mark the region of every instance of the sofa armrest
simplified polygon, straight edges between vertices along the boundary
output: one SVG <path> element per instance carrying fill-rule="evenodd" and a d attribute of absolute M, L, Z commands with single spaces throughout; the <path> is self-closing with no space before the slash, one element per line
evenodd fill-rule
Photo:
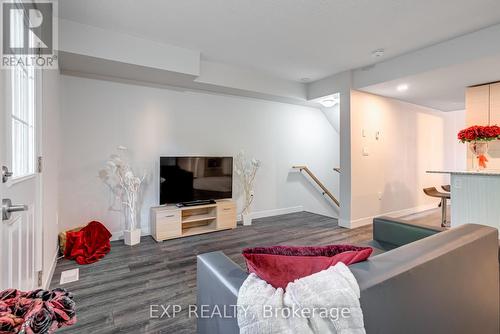
<path fill-rule="evenodd" d="M 384 217 L 373 218 L 373 239 L 380 242 L 390 244 L 397 247 L 405 245 L 443 231 L 447 229 L 440 227 L 435 227 L 424 225 L 415 224 L 401 219 L 382 216 Z"/>
<path fill-rule="evenodd" d="M 499 333 L 499 276 L 498 253 L 498 230 L 486 226 L 467 224 L 417 241 L 371 258 L 367 261 L 351 265 L 350 268 L 357 280 L 361 291 L 361 302 L 367 333 L 397 334 L 402 333 L 450 333 L 459 334 L 478 333 L 489 334 Z"/>
<path fill-rule="evenodd" d="M 351 265 L 350 268 L 357 280 L 361 291 L 361 302 L 367 333 L 401 334 L 442 333 L 467 334 L 472 333 L 499 334 L 499 276 L 498 253 L 498 231 L 490 227 L 468 224 L 417 241 L 371 258 L 367 261 Z M 247 276 L 246 272 L 221 252 L 198 255 L 197 295 L 199 308 L 203 305 L 222 307 L 230 307 L 237 304 L 238 291 Z M 198 333 L 239 333 L 236 317 L 224 318 L 216 317 L 211 319 L 198 318 Z"/>
<path fill-rule="evenodd" d="M 202 254 L 197 256 L 197 304 L 199 314 L 202 309 L 209 309 L 209 315 L 214 308 L 219 308 L 222 314 L 230 315 L 232 317 L 216 317 L 212 318 L 199 316 L 197 321 L 198 333 L 205 334 L 215 333 L 226 334 L 240 333 L 235 314 L 239 289 L 248 275 L 243 269 L 230 259 L 221 251 L 216 252 Z"/>

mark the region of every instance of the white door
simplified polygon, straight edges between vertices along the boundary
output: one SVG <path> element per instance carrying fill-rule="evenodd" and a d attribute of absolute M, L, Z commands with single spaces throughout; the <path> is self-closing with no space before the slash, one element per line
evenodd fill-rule
<path fill-rule="evenodd" d="M 38 273 L 41 269 L 42 263 L 40 187 L 40 176 L 37 172 L 36 162 L 40 149 L 39 145 L 41 117 L 40 71 L 32 68 L 18 68 L 14 69 L 1 70 L 0 99 L 1 106 L 0 125 L 0 167 L 3 175 L 7 176 L 11 173 L 10 177 L 3 177 L 0 181 L 0 197 L 2 201 L 2 220 L 0 224 L 0 290 L 8 288 L 15 288 L 23 290 L 30 290 L 38 286 Z"/>

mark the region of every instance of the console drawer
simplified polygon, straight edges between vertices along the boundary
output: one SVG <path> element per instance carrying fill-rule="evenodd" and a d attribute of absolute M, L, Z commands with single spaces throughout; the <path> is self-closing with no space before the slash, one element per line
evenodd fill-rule
<path fill-rule="evenodd" d="M 162 240 L 174 237 L 180 236 L 182 231 L 181 230 L 181 225 L 180 221 L 170 221 L 170 222 L 162 220 L 158 220 L 160 221 L 157 221 L 156 230 L 156 239 L 158 240 Z"/>
<path fill-rule="evenodd" d="M 156 214 L 156 219 L 158 223 L 175 222 L 180 222 L 180 211 L 170 211 L 166 210 L 164 211 L 158 211 Z"/>
<path fill-rule="evenodd" d="M 152 210 L 152 233 L 155 240 L 160 241 L 172 238 L 181 236 L 182 232 L 181 221 L 181 214 L 180 210 L 175 210 L 175 208 L 170 210 L 162 209 Z"/>
<path fill-rule="evenodd" d="M 237 217 L 236 210 L 236 206 L 231 201 L 227 203 L 218 203 L 217 216 L 217 229 L 230 228 L 236 228 L 236 221 Z"/>

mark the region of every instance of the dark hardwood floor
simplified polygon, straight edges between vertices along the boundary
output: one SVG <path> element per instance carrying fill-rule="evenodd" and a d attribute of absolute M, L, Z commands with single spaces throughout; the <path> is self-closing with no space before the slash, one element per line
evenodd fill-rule
<path fill-rule="evenodd" d="M 196 255 L 217 250 L 222 250 L 239 265 L 244 266 L 244 260 L 240 253 L 243 248 L 248 247 L 283 244 L 290 245 L 322 245 L 338 243 L 357 243 L 371 239 L 371 225 L 351 230 L 338 227 L 336 219 L 304 212 L 255 220 L 252 226 L 245 227 L 241 226 L 235 229 L 157 243 L 150 237 L 143 237 L 140 245 L 132 247 L 125 246 L 122 241 L 112 242 L 112 250 L 106 257 L 97 263 L 85 266 L 79 266 L 74 262 L 63 259 L 58 262 L 52 282 L 51 288 L 59 287 L 60 272 L 77 267 L 80 269 L 80 280 L 63 286 L 74 293 L 77 306 L 78 321 L 76 325 L 60 331 L 60 333 L 196 333 L 196 319 L 187 317 L 187 305 L 196 304 Z M 183 306 L 183 310 L 176 318 L 150 319 L 150 304 L 178 304 Z"/>

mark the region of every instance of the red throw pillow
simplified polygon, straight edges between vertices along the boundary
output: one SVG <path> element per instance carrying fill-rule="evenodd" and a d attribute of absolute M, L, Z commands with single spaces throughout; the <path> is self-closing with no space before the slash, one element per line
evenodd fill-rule
<path fill-rule="evenodd" d="M 285 289 L 288 283 L 300 278 L 305 277 L 329 268 L 339 262 L 342 262 L 347 265 L 363 261 L 367 259 L 371 254 L 373 250 L 369 247 L 360 247 L 348 245 L 330 245 L 321 247 L 304 247 L 282 246 L 248 248 L 243 250 L 243 255 L 246 260 L 247 269 L 249 273 L 254 273 L 262 279 L 276 288 L 281 288 Z"/>

